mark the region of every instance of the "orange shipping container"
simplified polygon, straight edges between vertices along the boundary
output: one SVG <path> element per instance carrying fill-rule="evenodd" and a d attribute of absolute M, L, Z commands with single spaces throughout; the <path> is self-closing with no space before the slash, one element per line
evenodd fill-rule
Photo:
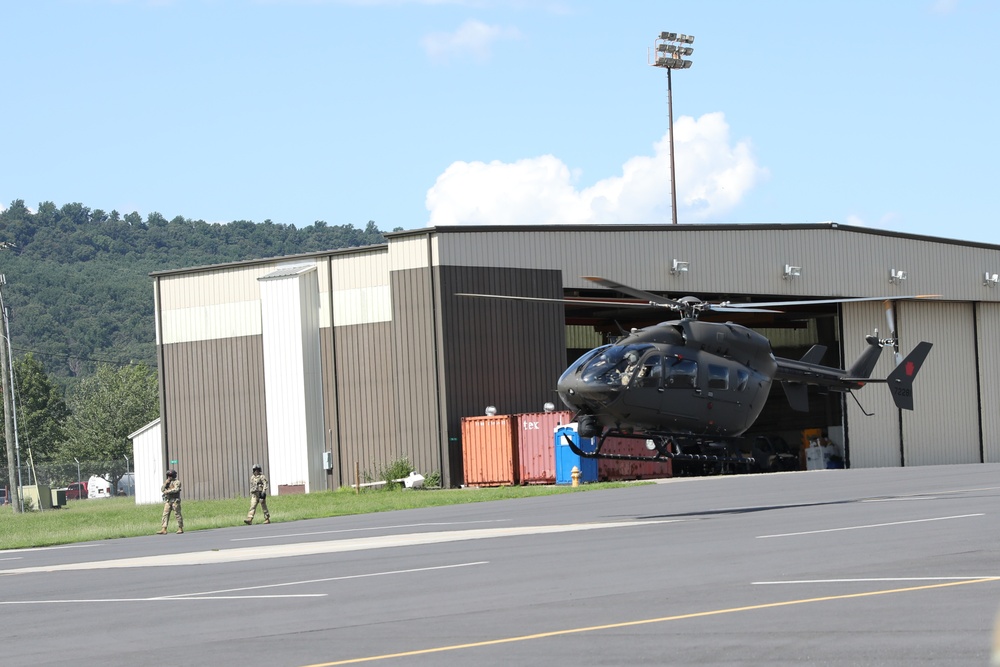
<path fill-rule="evenodd" d="M 517 415 L 515 427 L 518 431 L 519 475 L 521 484 L 556 484 L 554 433 L 555 429 L 570 422 L 573 414 L 568 411 L 546 413 L 529 413 Z"/>
<path fill-rule="evenodd" d="M 518 475 L 519 471 L 516 422 L 518 417 L 512 415 L 467 417 L 462 419 L 462 449 L 464 484 L 468 486 L 490 486 L 515 485 L 519 483 Z"/>
<path fill-rule="evenodd" d="M 660 462 L 624 460 L 598 459 L 598 480 L 605 481 L 665 478 L 672 477 L 672 463 L 670 459 Z M 601 451 L 605 453 L 609 453 L 642 456 L 649 456 L 653 453 L 645 447 L 645 441 L 633 438 L 609 437 L 605 441 Z"/>

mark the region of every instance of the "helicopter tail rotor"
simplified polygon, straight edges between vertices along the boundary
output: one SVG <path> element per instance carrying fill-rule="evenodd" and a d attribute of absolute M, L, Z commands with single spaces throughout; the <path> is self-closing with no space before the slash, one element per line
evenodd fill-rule
<path fill-rule="evenodd" d="M 902 356 L 899 349 L 899 341 L 896 328 L 896 321 L 894 303 L 890 300 L 885 300 L 883 303 L 890 335 L 890 339 L 884 342 L 888 343 L 891 342 L 894 354 L 894 360 L 897 367 L 902 362 Z"/>

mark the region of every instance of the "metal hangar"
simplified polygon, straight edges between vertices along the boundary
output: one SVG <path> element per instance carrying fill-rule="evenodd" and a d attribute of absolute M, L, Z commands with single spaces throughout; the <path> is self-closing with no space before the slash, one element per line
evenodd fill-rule
<path fill-rule="evenodd" d="M 813 224 L 509 226 L 438 227 L 390 233 L 387 244 L 154 273 L 163 462 L 181 470 L 189 498 L 242 496 L 250 464 L 266 461 L 275 493 L 311 492 L 353 483 L 355 466 L 369 472 L 405 456 L 420 473 L 440 472 L 445 487 L 462 484 L 461 419 L 495 405 L 501 414 L 540 412 L 545 402 L 555 402 L 555 380 L 573 358 L 622 331 L 668 318 L 661 312 L 636 316 L 634 311 L 462 297 L 457 293 L 485 293 L 553 298 L 628 299 L 581 278 L 596 274 L 654 293 L 736 301 L 938 294 L 941 299 L 896 302 L 897 330 L 903 352 L 922 339 L 936 344 L 917 381 L 915 412 L 896 410 L 887 392 L 875 385 L 852 396 L 810 394 L 810 412 L 791 414 L 779 388 L 755 429 L 822 428 L 837 442 L 851 468 L 1000 461 L 1000 288 L 1000 247 L 820 222 Z M 881 302 L 796 307 L 746 323 L 769 337 L 776 352 L 788 358 L 818 342 L 828 346 L 827 365 L 850 363 L 864 349 L 864 336 L 887 326 Z M 884 354 L 873 375 L 884 377 L 892 369 L 892 354 Z"/>

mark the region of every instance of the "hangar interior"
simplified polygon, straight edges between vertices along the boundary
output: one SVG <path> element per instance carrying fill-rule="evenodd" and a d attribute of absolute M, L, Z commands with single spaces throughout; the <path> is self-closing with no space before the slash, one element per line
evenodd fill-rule
<path fill-rule="evenodd" d="M 439 472 L 446 487 L 462 484 L 461 418 L 480 415 L 489 404 L 503 414 L 535 413 L 555 398 L 555 380 L 575 357 L 625 331 L 673 318 L 664 312 L 461 297 L 463 293 L 624 301 L 630 298 L 596 286 L 582 276 L 599 274 L 643 290 L 670 296 L 693 295 L 707 301 L 755 301 L 938 294 L 932 302 L 895 301 L 897 333 L 904 352 L 923 339 L 936 344 L 916 384 L 916 411 L 897 411 L 884 387 L 868 386 L 855 397 L 809 391 L 809 413 L 792 413 L 778 385 L 751 432 L 795 434 L 806 428 L 825 428 L 851 468 L 1000 460 L 1000 425 L 995 408 L 1000 377 L 1000 300 L 996 286 L 983 278 L 1000 268 L 1000 247 L 820 223 L 797 225 L 617 225 L 431 228 L 389 234 L 385 245 L 154 273 L 161 390 L 162 459 L 178 462 L 193 498 L 242 496 L 245 474 L 252 461 L 268 462 L 277 493 L 330 489 L 353 483 L 355 468 L 371 471 L 404 457 L 422 474 Z M 798 359 L 813 343 L 827 346 L 824 365 L 850 364 L 865 348 L 864 336 L 886 328 L 882 302 L 797 306 L 739 321 L 770 338 L 776 356 Z M 884 353 L 873 375 L 885 378 L 895 361 Z"/>

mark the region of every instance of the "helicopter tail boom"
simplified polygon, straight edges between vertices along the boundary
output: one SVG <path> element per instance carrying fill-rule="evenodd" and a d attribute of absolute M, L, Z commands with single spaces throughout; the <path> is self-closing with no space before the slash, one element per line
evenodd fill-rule
<path fill-rule="evenodd" d="M 809 407 L 804 385 L 821 386 L 833 391 L 846 392 L 861 388 L 868 383 L 888 383 L 895 405 L 901 409 L 913 410 L 913 381 L 932 346 L 930 342 L 921 342 L 907 355 L 885 379 L 870 377 L 882 351 L 883 342 L 871 335 L 867 339 L 869 346 L 849 369 L 844 370 L 823 366 L 805 361 L 806 357 L 798 361 L 778 358 L 778 371 L 775 378 L 781 382 L 791 407 L 798 411 L 807 411 Z"/>

